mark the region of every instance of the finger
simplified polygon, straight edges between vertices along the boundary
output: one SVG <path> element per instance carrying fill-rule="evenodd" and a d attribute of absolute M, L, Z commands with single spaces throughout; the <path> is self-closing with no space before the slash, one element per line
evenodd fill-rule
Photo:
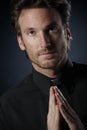
<path fill-rule="evenodd" d="M 49 102 L 49 106 L 51 106 L 55 105 L 55 93 L 53 85 L 50 89 Z"/>
<path fill-rule="evenodd" d="M 50 89 L 49 102 L 49 109 L 47 117 L 47 125 L 48 129 L 57 130 L 61 129 L 60 128 L 60 113 L 58 108 L 55 102 L 55 92 L 54 87 L 51 87 Z"/>
<path fill-rule="evenodd" d="M 63 95 L 61 91 L 57 88 L 56 89 L 57 92 L 56 97 L 59 103 L 60 111 L 62 115 L 67 122 L 72 121 L 74 121 L 74 117 L 75 113 L 74 111 L 69 104 Z"/>
<path fill-rule="evenodd" d="M 59 120 L 60 116 L 59 111 L 59 109 L 57 105 L 55 100 L 56 100 L 55 96 L 55 92 L 54 87 L 51 87 L 50 89 L 49 102 L 49 112 L 51 116 L 52 114 L 53 118 L 54 116 L 56 120 Z"/>
<path fill-rule="evenodd" d="M 61 104 L 59 108 L 62 115 L 65 120 L 68 124 L 72 122 L 74 122 L 75 118 L 74 119 L 75 114 L 73 114 L 71 110 L 70 111 L 70 107 L 69 109 L 66 105 L 63 104 L 62 106 Z"/>
<path fill-rule="evenodd" d="M 56 97 L 59 103 L 59 107 L 58 105 L 61 114 L 67 123 L 70 129 L 71 130 L 77 129 L 82 130 L 83 129 L 84 130 L 84 126 L 81 121 L 77 114 L 72 108 L 67 101 L 61 92 L 62 91 L 57 91 L 58 88 L 56 88 L 55 93 L 56 93 Z"/>
<path fill-rule="evenodd" d="M 60 99 L 62 103 L 67 103 L 67 102 L 66 98 L 65 98 L 60 90 L 60 89 L 57 88 L 59 87 L 55 87 L 56 91 L 55 94 L 56 92 L 56 96 L 59 96 L 59 100 Z"/>
<path fill-rule="evenodd" d="M 56 92 L 55 92 L 57 97 L 62 104 L 66 106 L 66 109 L 69 109 L 74 115 L 73 111 L 74 112 L 70 105 L 69 104 L 66 99 L 63 95 L 61 91 L 56 87 Z"/>

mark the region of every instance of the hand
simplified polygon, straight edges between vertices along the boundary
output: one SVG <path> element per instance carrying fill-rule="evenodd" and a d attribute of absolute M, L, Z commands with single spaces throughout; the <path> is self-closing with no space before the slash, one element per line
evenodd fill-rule
<path fill-rule="evenodd" d="M 58 110 L 58 112 L 59 110 L 61 114 L 63 118 L 64 118 L 68 125 L 70 129 L 71 130 L 85 130 L 84 126 L 81 121 L 77 114 L 76 113 L 71 107 L 68 102 L 67 102 L 65 98 L 58 88 L 56 87 L 54 88 L 55 92 L 55 96 L 58 103 L 57 102 L 58 106 L 57 104 Z"/>
<path fill-rule="evenodd" d="M 60 117 L 61 119 L 60 114 L 57 102 L 55 94 L 54 87 L 51 87 L 50 89 L 49 102 L 49 108 L 47 118 L 47 124 L 48 130 L 61 130 L 60 125 Z"/>

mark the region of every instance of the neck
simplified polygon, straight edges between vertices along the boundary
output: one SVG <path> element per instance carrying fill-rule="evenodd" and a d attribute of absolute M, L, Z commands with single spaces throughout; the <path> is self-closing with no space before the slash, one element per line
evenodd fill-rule
<path fill-rule="evenodd" d="M 57 76 L 61 73 L 60 72 L 66 63 L 68 58 L 69 57 L 65 57 L 60 64 L 59 64 L 55 67 L 54 68 L 46 69 L 39 67 L 40 68 L 36 67 L 32 64 L 35 70 L 44 75 L 45 75 L 50 78 L 54 78 L 59 77 Z"/>

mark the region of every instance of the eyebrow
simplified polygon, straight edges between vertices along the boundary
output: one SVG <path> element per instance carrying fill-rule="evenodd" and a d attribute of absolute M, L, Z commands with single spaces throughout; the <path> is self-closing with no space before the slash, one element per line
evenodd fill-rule
<path fill-rule="evenodd" d="M 58 25 L 58 23 L 54 21 L 55 22 L 53 22 L 48 25 Z"/>
<path fill-rule="evenodd" d="M 51 27 L 52 26 L 58 26 L 58 23 L 57 22 L 54 22 L 50 23 L 48 26 L 47 24 L 47 28 Z"/>
<path fill-rule="evenodd" d="M 50 28 L 52 26 L 58 26 L 58 23 L 54 21 L 55 22 L 52 22 L 45 27 L 46 28 Z M 26 32 L 31 31 L 35 29 L 35 28 L 32 27 L 28 28 L 30 27 L 24 29 L 24 33 L 28 33 Z"/>
<path fill-rule="evenodd" d="M 26 32 L 34 30 L 34 28 L 32 27 L 30 28 L 26 28 L 24 29 L 24 33 L 26 33 Z"/>

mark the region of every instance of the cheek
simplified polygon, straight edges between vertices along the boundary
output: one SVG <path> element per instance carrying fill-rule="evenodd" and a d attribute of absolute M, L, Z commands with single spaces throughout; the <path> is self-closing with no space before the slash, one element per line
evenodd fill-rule
<path fill-rule="evenodd" d="M 37 50 L 36 46 L 33 45 L 28 43 L 28 46 L 26 47 L 26 51 L 28 55 L 29 59 L 32 59 L 30 60 L 37 58 L 38 54 L 37 52 L 38 48 Z"/>
<path fill-rule="evenodd" d="M 68 44 L 66 40 L 65 39 L 61 39 L 61 37 L 56 43 L 57 52 L 61 55 L 61 54 L 66 53 L 68 48 Z"/>
<path fill-rule="evenodd" d="M 26 50 L 29 56 L 30 55 L 34 55 L 35 51 L 35 50 L 32 46 L 28 46 L 26 49 Z"/>
<path fill-rule="evenodd" d="M 23 39 L 25 47 L 27 52 L 31 52 L 31 54 L 34 49 L 35 51 L 36 46 L 35 39 L 34 38 L 30 38 L 26 36 L 27 37 L 23 37 L 25 38 Z"/>

